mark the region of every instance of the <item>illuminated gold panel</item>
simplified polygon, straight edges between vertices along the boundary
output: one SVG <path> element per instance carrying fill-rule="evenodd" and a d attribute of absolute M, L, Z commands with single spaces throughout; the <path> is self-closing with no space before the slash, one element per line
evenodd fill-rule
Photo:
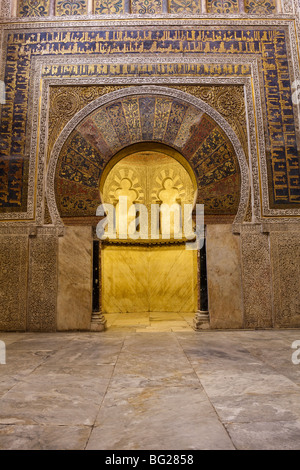
<path fill-rule="evenodd" d="M 128 204 L 128 211 L 131 204 L 144 204 L 147 208 L 149 217 L 148 222 L 149 229 L 148 236 L 150 238 L 151 219 L 150 221 L 151 204 L 166 204 L 171 207 L 174 204 L 179 204 L 182 208 L 182 214 L 184 204 L 193 204 L 195 197 L 195 188 L 188 172 L 178 161 L 166 154 L 153 150 L 137 152 L 122 159 L 117 163 L 113 167 L 106 177 L 103 189 L 102 200 L 114 205 L 116 210 L 117 236 L 119 233 L 118 226 L 119 214 L 119 202 L 121 196 L 126 196 Z M 174 234 L 174 223 L 171 216 L 171 234 Z M 131 220 L 128 216 L 128 226 Z"/>
<path fill-rule="evenodd" d="M 194 312 L 197 308 L 197 252 L 192 250 L 186 250 L 184 245 L 147 247 L 127 245 L 129 246 L 105 246 L 102 250 L 102 307 L 104 313 L 147 312 Z"/>

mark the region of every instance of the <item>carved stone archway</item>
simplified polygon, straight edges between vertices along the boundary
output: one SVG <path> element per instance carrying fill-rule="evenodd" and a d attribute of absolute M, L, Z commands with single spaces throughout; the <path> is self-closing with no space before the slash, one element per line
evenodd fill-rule
<path fill-rule="evenodd" d="M 86 106 L 73 117 L 65 127 L 59 136 L 52 150 L 48 166 L 46 188 L 47 200 L 51 218 L 54 225 L 63 225 L 57 204 L 55 192 L 55 185 L 56 169 L 59 158 L 64 145 L 71 134 L 87 117 L 102 107 L 107 106 L 117 101 L 130 97 L 139 97 L 146 96 L 156 98 L 164 98 L 172 100 L 177 100 L 196 109 L 201 113 L 206 115 L 218 125 L 231 143 L 238 161 L 240 173 L 240 200 L 234 222 L 239 223 L 243 221 L 246 212 L 249 199 L 250 188 L 249 169 L 246 157 L 241 144 L 238 138 L 233 130 L 226 120 L 214 109 L 200 99 L 192 96 L 184 92 L 160 86 L 139 86 L 120 90 L 110 93 L 97 99 Z M 149 138 L 141 136 L 135 142 L 149 141 Z M 170 145 L 169 141 L 165 142 L 163 138 L 159 142 Z"/>

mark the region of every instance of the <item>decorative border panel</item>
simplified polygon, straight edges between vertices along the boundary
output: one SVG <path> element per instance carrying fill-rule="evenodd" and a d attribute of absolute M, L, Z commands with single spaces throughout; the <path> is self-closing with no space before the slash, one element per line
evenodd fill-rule
<path fill-rule="evenodd" d="M 272 261 L 274 301 L 274 311 L 275 327 L 284 328 L 300 328 L 300 293 L 299 289 L 300 271 L 300 246 L 299 242 L 300 236 L 300 231 L 281 232 L 272 232 L 270 235 Z"/>
<path fill-rule="evenodd" d="M 207 0 L 207 9 L 208 13 L 226 14 L 227 15 L 232 14 L 239 13 L 239 1 L 237 0 Z"/>
<path fill-rule="evenodd" d="M 30 161 L 34 161 L 34 154 L 28 160 L 28 151 L 34 149 L 34 140 L 29 141 L 29 136 L 42 130 L 46 121 L 39 121 L 39 114 L 33 113 L 31 122 L 26 122 L 26 111 L 31 99 L 35 102 L 39 97 L 40 85 L 39 80 L 50 77 L 46 66 L 39 76 L 33 62 L 41 57 L 46 64 L 54 56 L 63 61 L 49 74 L 61 81 L 76 75 L 77 79 L 94 76 L 99 84 L 99 77 L 108 77 L 132 84 L 144 79 L 149 81 L 158 80 L 164 72 L 166 84 L 182 77 L 181 82 L 192 77 L 207 78 L 224 76 L 233 77 L 237 72 L 231 63 L 251 64 L 252 69 L 255 62 L 259 75 L 259 82 L 254 86 L 256 103 L 260 100 L 267 125 L 262 131 L 265 136 L 266 160 L 263 151 L 260 157 L 263 179 L 268 172 L 269 194 L 263 193 L 263 215 L 272 216 L 299 215 L 299 162 L 295 124 L 297 119 L 291 100 L 291 83 L 295 76 L 289 58 L 292 52 L 289 45 L 293 32 L 288 23 L 261 26 L 257 25 L 237 26 L 231 29 L 220 25 L 217 30 L 208 26 L 183 28 L 176 26 L 172 30 L 159 27 L 138 29 L 119 27 L 98 29 L 94 31 L 64 31 L 14 32 L 8 33 L 4 48 L 10 61 L 5 70 L 7 86 L 7 103 L 2 109 L 3 165 L 9 168 L 3 172 L 10 175 L 5 195 L 0 197 L 6 220 L 20 212 L 18 218 L 27 217 L 34 210 L 26 211 L 26 201 L 27 197 L 25 185 L 18 190 L 17 183 L 10 187 L 12 182 L 19 181 L 21 173 L 24 181 L 28 180 L 28 203 L 33 195 L 31 186 L 35 179 Z M 164 52 L 178 64 L 164 70 L 161 66 Z M 92 67 L 87 68 L 83 59 L 88 57 L 97 66 L 91 74 Z M 176 55 L 183 53 L 190 66 L 182 66 Z M 219 56 L 219 64 L 212 75 L 213 66 L 204 66 Z M 132 67 L 129 54 L 133 57 L 138 54 L 137 66 Z M 104 57 L 109 55 L 112 66 L 108 67 L 104 64 Z M 153 56 L 148 66 L 144 61 L 150 52 Z M 244 65 L 239 65 L 241 78 L 247 69 Z M 22 83 L 22 87 L 18 87 L 18 94 L 14 94 L 14 86 Z M 9 120 L 12 112 L 14 116 L 14 121 Z M 28 85 L 31 72 L 31 86 Z M 22 56 L 22 63 L 17 58 Z M 262 138 L 259 130 L 258 139 Z M 266 182 L 262 181 L 263 189 Z M 295 72 L 299 74 L 297 66 Z M 269 168 L 265 171 L 264 165 Z"/>
<path fill-rule="evenodd" d="M 168 9 L 169 13 L 183 13 L 200 14 L 201 12 L 201 0 L 169 0 Z"/>
<path fill-rule="evenodd" d="M 94 0 L 94 13 L 97 14 L 103 15 L 116 14 L 121 14 L 125 12 L 125 0 Z"/>
<path fill-rule="evenodd" d="M 13 331 L 26 331 L 26 311 L 27 281 L 28 259 L 28 234 L 17 235 L 11 234 L 0 233 L 0 324 L 0 330 Z M 15 228 L 15 233 L 19 230 Z"/>
<path fill-rule="evenodd" d="M 253 14 L 264 15 L 275 14 L 277 11 L 277 0 L 245 0 L 245 9 L 246 13 Z"/>
<path fill-rule="evenodd" d="M 87 14 L 88 10 L 87 0 L 56 0 L 55 5 L 55 15 L 58 16 L 81 15 L 83 15 Z"/>
<path fill-rule="evenodd" d="M 21 17 L 44 17 L 49 16 L 50 2 L 50 0 L 18 0 L 18 16 Z"/>
<path fill-rule="evenodd" d="M 56 314 L 57 292 L 57 261 L 58 239 L 55 229 L 51 228 L 44 228 L 39 230 L 37 236 L 30 238 L 29 249 L 29 268 L 28 291 L 28 322 L 27 327 L 29 331 L 56 331 Z"/>
<path fill-rule="evenodd" d="M 162 0 L 131 0 L 131 13 L 136 14 L 143 15 L 145 14 L 154 15 L 162 13 L 163 9 L 163 5 Z"/>

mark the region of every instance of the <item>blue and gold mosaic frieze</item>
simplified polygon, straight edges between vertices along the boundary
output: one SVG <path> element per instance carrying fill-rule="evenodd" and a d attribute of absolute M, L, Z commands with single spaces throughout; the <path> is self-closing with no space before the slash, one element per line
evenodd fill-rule
<path fill-rule="evenodd" d="M 49 16 L 50 0 L 19 0 L 18 3 L 18 16 L 21 17 L 44 17 Z"/>
<path fill-rule="evenodd" d="M 263 104 L 266 114 L 265 128 L 270 202 L 272 208 L 298 208 L 300 203 L 299 151 L 297 147 L 288 53 L 289 32 L 284 27 L 262 28 L 248 25 L 245 29 L 240 28 L 200 29 L 141 29 L 129 28 L 92 31 L 75 31 L 9 32 L 7 38 L 7 60 L 5 70 L 5 79 L 7 90 L 7 102 L 2 108 L 1 123 L 0 203 L 1 211 L 8 212 L 26 210 L 28 159 L 25 148 L 31 63 L 34 57 L 72 57 L 74 53 L 79 57 L 99 57 L 99 62 L 93 65 L 76 64 L 72 65 L 44 65 L 43 77 L 68 78 L 85 77 L 89 78 L 114 77 L 182 77 L 182 84 L 185 77 L 251 76 L 251 67 L 244 63 L 233 65 L 229 57 L 242 55 L 244 59 L 248 54 L 257 59 L 261 65 L 261 75 L 265 99 Z M 147 54 L 167 54 L 171 55 L 179 53 L 198 55 L 197 63 L 179 63 L 159 64 L 147 64 Z M 128 55 L 146 54 L 144 63 L 138 64 L 127 62 L 123 64 L 101 64 L 101 56 Z M 201 57 L 204 53 L 206 58 L 210 55 L 229 58 L 227 63 L 213 64 L 202 64 Z"/>
<path fill-rule="evenodd" d="M 144 14 L 149 14 L 155 15 L 163 12 L 163 7 L 162 0 L 131 0 L 131 13 L 143 15 Z"/>
<path fill-rule="evenodd" d="M 209 13 L 228 14 L 235 13 L 239 13 L 239 4 L 238 0 L 207 0 L 207 10 Z"/>
<path fill-rule="evenodd" d="M 104 15 L 120 15 L 126 13 L 131 13 L 137 15 L 158 15 L 162 13 L 181 14 L 187 14 L 198 15 L 202 13 L 215 14 L 223 14 L 228 16 L 242 12 L 259 15 L 274 14 L 277 12 L 277 5 L 276 0 L 243 0 L 243 9 L 239 0 L 206 0 L 205 7 L 201 0 L 93 0 L 91 5 L 91 11 L 89 11 L 88 4 L 88 0 L 18 0 L 18 7 L 17 16 L 22 17 L 44 17 L 50 15 L 50 3 L 56 16 L 85 15 L 90 13 Z"/>
<path fill-rule="evenodd" d="M 185 13 L 200 14 L 201 12 L 201 0 L 169 0 L 168 9 L 169 13 Z"/>
<path fill-rule="evenodd" d="M 97 14 L 105 15 L 114 14 L 120 14 L 124 13 L 125 9 L 125 0 L 94 0 L 94 13 Z"/>
<path fill-rule="evenodd" d="M 56 0 L 55 7 L 55 15 L 58 16 L 81 15 L 84 15 L 88 13 L 87 4 L 87 0 Z"/>
<path fill-rule="evenodd" d="M 276 13 L 277 9 L 276 0 L 245 0 L 245 9 L 246 13 L 253 14 L 257 14 L 261 15 L 268 14 L 272 14 Z"/>

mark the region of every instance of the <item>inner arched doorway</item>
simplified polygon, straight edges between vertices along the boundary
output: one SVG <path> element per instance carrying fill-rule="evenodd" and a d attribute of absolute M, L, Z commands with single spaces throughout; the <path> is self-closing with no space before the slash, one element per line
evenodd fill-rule
<path fill-rule="evenodd" d="M 187 250 L 183 219 L 185 207 L 192 209 L 197 197 L 197 188 L 195 176 L 190 166 L 180 153 L 165 145 L 146 143 L 125 148 L 111 161 L 101 179 L 100 186 L 102 202 L 111 204 L 115 209 L 115 237 L 107 239 L 102 245 L 101 261 L 102 265 L 102 313 L 141 313 L 146 312 L 193 313 L 197 310 L 197 253 L 192 250 Z M 123 197 L 127 197 L 126 215 L 129 228 L 135 216 L 128 216 L 131 204 L 137 204 L 140 212 L 142 204 L 146 219 L 138 214 L 137 227 L 137 236 L 133 239 L 129 234 L 125 241 L 120 235 L 120 227 L 118 221 L 120 217 L 119 201 Z M 172 207 L 168 220 L 164 220 L 162 207 Z M 156 208 L 160 211 L 157 223 L 157 232 L 153 230 L 156 214 Z"/>

